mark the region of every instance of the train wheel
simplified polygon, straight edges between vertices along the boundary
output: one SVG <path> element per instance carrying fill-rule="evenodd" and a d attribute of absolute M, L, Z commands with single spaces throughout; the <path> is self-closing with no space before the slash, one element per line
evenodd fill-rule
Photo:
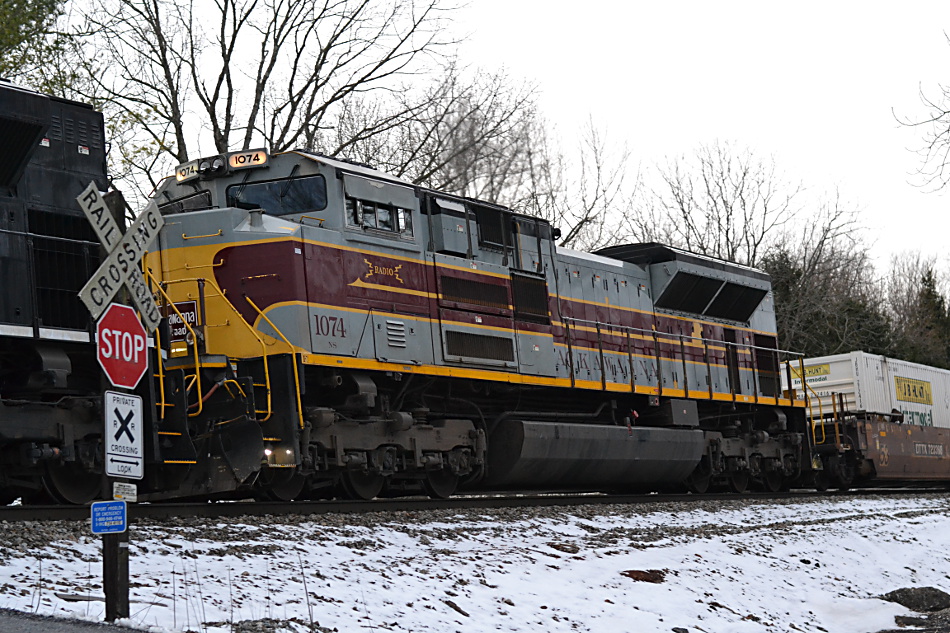
<path fill-rule="evenodd" d="M 686 484 L 688 491 L 697 494 L 705 494 L 709 489 L 712 478 L 712 474 L 709 465 L 708 460 L 705 456 L 700 463 L 686 480 Z"/>
<path fill-rule="evenodd" d="M 341 477 L 341 486 L 343 495 L 348 498 L 356 500 L 370 500 L 376 497 L 381 493 L 385 483 L 385 479 L 382 475 L 352 470 L 346 470 Z"/>
<path fill-rule="evenodd" d="M 830 476 L 826 470 L 821 470 L 819 471 L 815 471 L 813 477 L 813 485 L 817 492 L 824 492 L 830 487 Z"/>
<path fill-rule="evenodd" d="M 749 473 L 746 469 L 742 471 L 736 471 L 729 474 L 728 481 L 729 489 L 735 493 L 744 493 L 748 488 L 750 477 Z"/>
<path fill-rule="evenodd" d="M 86 471 L 72 462 L 57 464 L 48 464 L 43 479 L 43 484 L 46 491 L 57 503 L 81 505 L 89 503 L 99 496 L 103 475 Z"/>
<path fill-rule="evenodd" d="M 290 472 L 274 474 L 272 469 L 264 469 L 258 482 L 262 489 L 264 499 L 281 502 L 290 502 L 302 496 L 306 482 L 305 476 L 291 469 L 282 469 Z"/>
<path fill-rule="evenodd" d="M 456 491 L 459 481 L 459 477 L 446 468 L 434 471 L 429 471 L 424 482 L 424 487 L 428 495 L 434 499 L 445 499 L 449 497 Z"/>
<path fill-rule="evenodd" d="M 762 484 L 765 491 L 774 493 L 780 491 L 782 487 L 784 479 L 783 473 L 779 470 L 773 470 L 764 472 L 761 478 Z"/>

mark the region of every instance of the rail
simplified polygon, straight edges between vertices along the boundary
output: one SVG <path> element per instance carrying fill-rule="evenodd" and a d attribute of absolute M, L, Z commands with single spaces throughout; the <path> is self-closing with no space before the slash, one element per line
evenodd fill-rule
<path fill-rule="evenodd" d="M 804 359 L 799 359 L 799 365 L 793 374 L 789 375 L 789 385 L 792 385 L 792 375 L 801 381 L 803 391 L 806 392 L 809 423 L 813 445 L 825 444 L 828 440 L 825 418 L 823 400 L 807 381 L 804 363 Z M 834 432 L 836 445 L 841 445 L 840 415 L 844 413 L 844 407 L 842 403 L 840 412 L 835 392 L 830 394 L 832 407 L 831 413 L 832 425 Z M 817 403 L 818 413 L 816 417 L 814 403 Z M 821 433 L 821 440 L 818 435 L 819 428 Z"/>
<path fill-rule="evenodd" d="M 595 346 L 591 351 L 596 352 L 601 375 L 601 388 L 607 391 L 606 356 L 612 352 L 605 350 L 604 335 L 620 338 L 623 342 L 615 345 L 617 354 L 626 354 L 630 371 L 629 379 L 631 391 L 637 391 L 636 357 L 649 358 L 653 367 L 646 367 L 643 385 L 652 386 L 658 396 L 664 394 L 663 362 L 677 364 L 682 374 L 682 390 L 685 396 L 701 391 L 714 399 L 713 367 L 727 370 L 732 402 L 747 398 L 758 404 L 763 398 L 776 401 L 784 395 L 781 388 L 781 366 L 791 364 L 790 356 L 802 363 L 803 355 L 789 351 L 743 343 L 714 340 L 684 334 L 659 332 L 655 330 L 610 324 L 591 320 L 563 317 L 565 329 L 572 385 L 576 384 L 575 361 L 577 332 L 583 328 L 596 336 Z M 702 390 L 690 385 L 691 373 L 688 366 L 691 362 L 704 365 L 707 385 Z M 752 371 L 752 392 L 744 395 L 738 382 L 739 372 L 744 369 Z M 700 354 L 687 354 L 687 348 L 702 348 L 702 361 L 689 358 Z M 760 354 L 767 355 L 770 368 L 760 367 Z M 710 350 L 721 351 L 722 363 L 718 363 Z M 789 400 L 796 401 L 794 390 L 789 390 Z M 693 371 L 692 376 L 701 380 L 702 373 Z M 774 385 L 767 387 L 764 378 L 774 381 Z M 635 339 L 645 343 L 636 350 Z M 673 381 L 679 383 L 674 372 Z"/>

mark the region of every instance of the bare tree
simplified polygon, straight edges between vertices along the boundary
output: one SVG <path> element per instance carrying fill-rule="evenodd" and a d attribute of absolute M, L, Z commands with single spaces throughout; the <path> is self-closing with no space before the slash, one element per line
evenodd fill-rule
<path fill-rule="evenodd" d="M 518 205 L 526 211 L 543 217 L 562 230 L 561 245 L 588 250 L 594 250 L 619 243 L 625 238 L 621 226 L 640 184 L 639 168 L 632 174 L 628 172 L 631 160 L 627 146 L 613 147 L 607 140 L 607 133 L 598 129 L 589 119 L 579 139 L 576 151 L 565 154 L 552 148 L 547 139 L 542 137 L 541 149 L 536 164 L 532 165 L 531 178 L 528 184 L 529 198 Z"/>
<path fill-rule="evenodd" d="M 787 180 L 780 174 L 773 160 L 760 158 L 747 149 L 737 149 L 730 143 L 717 142 L 699 148 L 694 157 L 680 157 L 659 168 L 659 184 L 648 198 L 641 216 L 630 221 L 632 231 L 679 245 L 689 250 L 750 265 L 757 263 L 769 241 L 779 235 L 797 216 L 801 209 L 802 185 Z"/>
<path fill-rule="evenodd" d="M 792 225 L 771 242 L 758 263 L 771 275 L 779 336 L 783 346 L 812 356 L 839 353 L 859 349 L 874 353 L 889 353 L 892 349 L 893 336 L 883 297 L 884 287 L 878 279 L 871 261 L 870 250 L 864 243 L 858 226 L 856 209 L 842 201 L 838 193 L 818 204 L 817 211 L 810 214 L 808 221 Z"/>
<path fill-rule="evenodd" d="M 950 84 L 938 84 L 934 94 L 926 92 L 921 86 L 918 93 L 924 112 L 921 116 L 913 117 L 895 116 L 899 123 L 909 127 L 920 128 L 922 132 L 922 144 L 916 151 L 920 155 L 921 163 L 917 173 L 921 177 L 923 186 L 938 189 L 945 187 L 950 181 Z M 950 37 L 945 32 L 945 37 L 950 45 Z"/>
<path fill-rule="evenodd" d="M 442 29 L 452 7 L 436 0 L 193 0 L 185 4 L 162 0 L 93 0 L 94 6 L 87 16 L 87 29 L 97 35 L 84 43 L 97 54 L 82 56 L 88 76 L 96 80 L 92 96 L 131 121 L 144 135 L 139 144 L 162 153 L 172 162 L 184 162 L 201 152 L 212 153 L 264 145 L 275 151 L 314 146 L 336 126 L 347 101 L 375 92 L 395 90 L 398 78 L 421 71 L 427 55 L 436 55 L 441 46 L 451 43 Z M 127 155 L 128 167 L 149 174 L 154 165 L 139 163 L 139 155 Z M 362 134 L 369 135 L 382 123 L 373 120 Z M 197 140 L 205 135 L 211 144 L 203 146 Z"/>
<path fill-rule="evenodd" d="M 314 148 L 333 155 L 343 154 L 374 165 L 388 172 L 422 185 L 473 197 L 495 200 L 505 197 L 504 192 L 523 179 L 525 156 L 531 151 L 535 133 L 539 128 L 533 87 L 522 83 L 516 86 L 505 73 L 463 69 L 451 59 L 439 72 L 418 88 L 406 87 L 391 98 L 350 101 L 344 108 L 339 124 L 332 132 L 318 139 L 321 143 Z"/>
<path fill-rule="evenodd" d="M 625 172 L 630 155 L 626 148 L 614 149 L 591 121 L 584 129 L 577 149 L 566 154 L 556 143 L 546 121 L 540 115 L 533 86 L 513 80 L 507 73 L 465 69 L 452 60 L 437 77 L 420 89 L 400 91 L 397 104 L 385 99 L 351 101 L 344 109 L 338 126 L 315 148 L 330 154 L 341 153 L 422 185 L 444 191 L 503 204 L 521 212 L 541 216 L 562 230 L 561 244 L 590 249 L 612 244 L 618 237 L 616 225 L 626 202 L 627 190 L 638 181 Z"/>

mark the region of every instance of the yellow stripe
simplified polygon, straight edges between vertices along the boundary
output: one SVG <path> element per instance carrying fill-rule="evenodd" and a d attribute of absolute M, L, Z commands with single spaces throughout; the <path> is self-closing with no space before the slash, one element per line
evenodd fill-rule
<path fill-rule="evenodd" d="M 213 245 L 189 246 L 181 246 L 177 249 L 215 248 L 211 255 L 224 248 L 246 245 L 285 242 L 295 242 L 344 251 L 351 252 L 418 264 L 468 272 L 497 278 L 510 279 L 509 275 L 430 261 L 424 255 L 416 258 L 360 248 L 307 239 L 300 236 L 277 237 L 257 240 L 227 242 Z M 560 296 L 549 293 L 548 297 L 553 299 L 616 309 L 648 316 L 652 318 L 658 315 L 666 318 L 726 328 L 776 337 L 776 332 L 759 330 L 737 326 L 731 326 L 716 322 L 662 313 L 587 300 L 566 295 Z M 396 291 L 386 285 L 385 289 Z"/>
<path fill-rule="evenodd" d="M 375 290 L 379 290 L 428 298 L 438 298 L 438 295 L 427 292 L 405 288 L 389 286 L 379 284 L 363 282 L 363 278 L 361 277 L 347 285 L 350 286 Z"/>
<path fill-rule="evenodd" d="M 341 357 L 313 354 L 303 354 L 303 363 L 308 365 L 333 366 L 351 369 L 363 369 L 383 371 L 395 371 L 458 378 L 482 379 L 537 386 L 571 387 L 571 379 L 517 374 L 508 372 L 428 365 L 409 365 L 402 363 L 392 363 L 368 359 Z M 629 382 L 621 383 L 607 380 L 607 391 L 654 395 L 660 390 L 654 385 L 636 385 L 632 391 Z M 600 381 L 575 379 L 574 386 L 578 388 L 601 391 L 604 387 Z M 684 389 L 662 387 L 663 396 L 686 397 Z M 712 400 L 732 402 L 733 394 L 714 392 Z M 690 390 L 690 397 L 709 400 L 709 392 L 704 390 L 700 391 Z M 790 401 L 786 400 L 782 403 L 786 406 L 804 406 L 804 400 Z M 737 395 L 736 399 L 740 402 L 754 402 L 754 396 Z M 774 403 L 774 399 L 766 398 Z"/>

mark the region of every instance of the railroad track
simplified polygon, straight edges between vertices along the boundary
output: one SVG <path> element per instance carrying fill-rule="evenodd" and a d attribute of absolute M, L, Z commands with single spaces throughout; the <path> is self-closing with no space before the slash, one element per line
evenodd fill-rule
<path fill-rule="evenodd" d="M 811 491 L 797 491 L 773 493 L 751 493 L 739 495 L 733 493 L 608 495 L 604 494 L 504 494 L 459 496 L 444 500 L 413 497 L 367 501 L 304 501 L 282 502 L 237 501 L 129 504 L 129 519 L 216 518 L 243 516 L 313 515 L 334 514 L 361 514 L 379 512 L 410 512 L 442 509 L 453 510 L 529 507 L 568 507 L 586 505 L 633 505 L 719 501 L 771 501 L 795 499 L 801 500 L 827 498 L 858 497 L 873 495 L 910 495 L 920 493 L 947 493 L 947 488 L 870 488 L 845 491 L 829 491 L 822 493 Z M 0 508 L 0 522 L 87 520 L 90 516 L 89 506 L 61 506 L 15 505 Z"/>

